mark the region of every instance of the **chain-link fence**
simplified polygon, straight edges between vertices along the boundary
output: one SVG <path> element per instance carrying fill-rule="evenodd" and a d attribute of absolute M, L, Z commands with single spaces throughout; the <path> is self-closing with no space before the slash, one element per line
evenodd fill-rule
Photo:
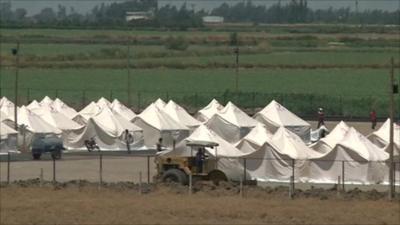
<path fill-rule="evenodd" d="M 268 186 L 282 185 L 288 187 L 290 192 L 296 189 L 305 189 L 320 185 L 328 187 L 334 186 L 342 190 L 355 188 L 371 190 L 385 191 L 389 190 L 389 169 L 390 163 L 386 161 L 325 160 L 318 159 L 312 160 L 296 160 L 288 158 L 257 158 L 253 157 L 231 158 L 220 157 L 206 160 L 217 160 L 217 169 L 223 171 L 229 179 L 244 185 L 256 182 Z M 9 183 L 14 181 L 35 179 L 41 182 L 48 181 L 52 182 L 87 181 L 101 185 L 107 183 L 129 182 L 134 183 L 153 183 L 157 173 L 155 161 L 155 155 L 145 152 L 141 153 L 113 152 L 98 152 L 86 153 L 68 153 L 60 160 L 54 160 L 48 155 L 39 160 L 32 160 L 30 154 L 10 154 L 0 156 L 0 181 Z M 395 191 L 400 193 L 400 162 L 396 160 L 393 164 Z M 190 168 L 195 171 L 195 168 Z"/>

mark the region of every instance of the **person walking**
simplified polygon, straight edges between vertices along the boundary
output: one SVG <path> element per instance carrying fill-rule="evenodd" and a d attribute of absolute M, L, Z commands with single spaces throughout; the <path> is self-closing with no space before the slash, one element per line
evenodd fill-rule
<path fill-rule="evenodd" d="M 374 130 L 376 126 L 377 122 L 377 115 L 375 110 L 372 110 L 370 113 L 371 128 Z"/>
<path fill-rule="evenodd" d="M 325 125 L 324 122 L 324 113 L 323 108 L 319 108 L 318 111 L 318 122 L 317 129 L 320 128 L 321 125 Z"/>

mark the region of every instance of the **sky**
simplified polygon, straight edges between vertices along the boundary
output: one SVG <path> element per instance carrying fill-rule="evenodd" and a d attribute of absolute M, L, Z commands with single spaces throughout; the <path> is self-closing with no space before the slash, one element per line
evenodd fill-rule
<path fill-rule="evenodd" d="M 20 8 L 26 8 L 29 16 L 38 13 L 42 8 L 49 7 L 56 9 L 58 5 L 65 5 L 68 9 L 72 6 L 76 12 L 83 13 L 89 12 L 93 7 L 102 3 L 111 3 L 117 1 L 125 1 L 123 0 L 0 0 L 2 2 L 10 1 L 13 9 Z M 244 0 L 159 0 L 158 7 L 170 4 L 180 7 L 186 1 L 187 6 L 196 10 L 202 10 L 200 9 L 210 10 L 221 5 L 224 1 L 232 5 Z M 389 10 L 390 11 L 400 9 L 400 0 L 358 0 L 358 7 L 360 11 L 364 10 L 373 9 Z M 308 0 L 309 7 L 314 9 L 334 7 L 332 8 L 349 7 L 355 10 L 356 0 Z M 279 1 L 277 0 L 251 0 L 255 4 L 259 4 L 269 6 Z M 282 4 L 291 0 L 281 0 Z"/>

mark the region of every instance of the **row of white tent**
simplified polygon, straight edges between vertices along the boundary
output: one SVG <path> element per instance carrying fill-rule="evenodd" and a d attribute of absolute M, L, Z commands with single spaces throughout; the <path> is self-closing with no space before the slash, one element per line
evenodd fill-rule
<path fill-rule="evenodd" d="M 110 144 L 110 139 L 121 139 L 126 129 L 133 134 L 143 132 L 145 146 L 153 146 L 161 136 L 166 146 L 171 146 L 173 141 L 179 141 L 186 137 L 197 127 L 203 123 L 213 130 L 219 135 L 231 143 L 235 143 L 245 136 L 259 122 L 265 123 L 273 131 L 282 126 L 292 130 L 307 142 L 310 138 L 310 125 L 289 111 L 278 103 L 273 101 L 253 118 L 249 116 L 232 103 L 230 102 L 224 107 L 215 100 L 198 112 L 195 119 L 183 108 L 171 100 L 168 104 L 159 99 L 147 107 L 144 111 L 137 115 L 130 109 L 117 100 L 110 102 L 106 98 L 101 98 L 96 102 L 92 102 L 78 112 L 58 99 L 53 100 L 46 96 L 41 102 L 34 100 L 29 105 L 18 108 L 18 124 L 24 124 L 30 133 L 47 133 L 62 134 L 66 147 L 76 149 L 82 148 L 84 139 L 96 137 L 104 149 L 116 149 L 121 148 L 121 144 Z M 3 96 L 0 102 L 0 107 L 2 114 L 2 120 L 11 126 L 14 120 L 14 104 Z"/>
<path fill-rule="evenodd" d="M 33 101 L 29 106 L 18 108 L 18 123 L 26 125 L 27 129 L 30 133 L 53 133 L 62 135 L 65 146 L 72 149 L 82 149 L 84 140 L 94 137 L 101 148 L 109 150 L 126 149 L 126 144 L 124 140 L 124 133 L 127 129 L 134 137 L 134 143 L 130 143 L 139 150 L 141 145 L 152 147 L 161 136 L 165 146 L 172 146 L 173 140 L 177 142 L 177 147 L 164 153 L 179 155 L 192 153 L 186 146 L 186 141 L 213 142 L 219 145 L 217 149 L 207 149 L 211 155 L 225 157 L 246 158 L 246 168 L 250 178 L 261 180 L 288 180 L 292 173 L 291 164 L 295 159 L 296 179 L 304 181 L 329 182 L 335 182 L 341 173 L 342 167 L 339 161 L 346 161 L 346 166 L 350 166 L 346 173 L 346 181 L 366 183 L 374 183 L 387 181 L 387 166 L 385 162 L 388 158 L 387 150 L 390 122 L 386 121 L 382 127 L 367 138 L 343 122 L 339 123 L 330 134 L 311 146 L 307 145 L 311 126 L 306 122 L 275 101 L 273 101 L 252 118 L 230 102 L 224 107 L 215 100 L 198 112 L 195 119 L 181 107 L 172 101 L 166 103 L 159 99 L 150 105 L 138 115 L 115 99 L 112 103 L 103 98 L 91 103 L 79 112 L 69 107 L 59 99 L 52 100 L 46 96 L 41 102 Z M 2 123 L 12 124 L 14 111 L 12 102 L 2 97 L 0 104 L 2 135 L 6 132 L 14 131 Z M 243 171 L 243 161 L 223 159 L 219 165 L 229 174 L 235 171 Z M 395 125 L 395 153 L 398 157 L 400 147 L 400 127 Z M 5 126 L 8 131 L 3 131 Z"/>

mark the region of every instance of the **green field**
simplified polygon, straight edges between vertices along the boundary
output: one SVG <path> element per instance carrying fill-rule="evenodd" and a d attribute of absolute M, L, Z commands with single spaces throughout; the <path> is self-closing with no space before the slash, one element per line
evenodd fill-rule
<path fill-rule="evenodd" d="M 45 29 L 1 29 L 1 44 L 0 57 L 2 61 L 1 80 L 1 94 L 12 98 L 14 81 L 14 59 L 9 50 L 14 47 L 16 38 L 21 39 L 20 52 L 20 102 L 24 104 L 33 99 L 40 99 L 47 95 L 61 98 L 76 108 L 80 108 L 89 102 L 103 96 L 110 99 L 117 98 L 137 109 L 141 109 L 156 98 L 173 99 L 185 106 L 194 110 L 207 104 L 214 97 L 224 103 L 231 100 L 243 108 L 252 109 L 265 106 L 271 99 L 276 99 L 296 113 L 302 115 L 313 115 L 316 107 L 325 107 L 329 114 L 339 116 L 368 116 L 368 111 L 372 108 L 376 108 L 379 115 L 386 115 L 388 100 L 387 91 L 391 56 L 395 61 L 397 78 L 400 59 L 397 33 L 392 29 L 371 28 L 368 32 L 355 33 L 350 26 L 341 31 L 340 27 L 329 26 L 331 30 L 338 29 L 338 33 L 316 33 L 327 28 L 315 26 L 298 28 L 279 27 L 271 28 L 274 32 L 268 32 L 266 27 L 258 31 L 246 29 L 239 33 L 240 42 L 239 73 L 239 91 L 235 92 L 235 56 L 232 46 L 228 45 L 230 32 L 220 28 L 208 31 L 115 30 L 67 30 Z M 164 47 L 165 37 L 172 36 L 184 36 L 189 43 L 189 48 L 183 51 L 169 50 Z M 127 39 L 130 43 L 130 91 L 128 92 L 128 65 Z"/>
<path fill-rule="evenodd" d="M 371 70 L 367 69 L 323 69 L 307 70 L 279 69 L 275 70 L 259 69 L 242 69 L 239 74 L 239 95 L 232 93 L 235 87 L 235 73 L 232 69 L 198 70 L 174 70 L 152 69 L 150 70 L 131 70 L 131 105 L 137 108 L 142 108 L 159 97 L 175 100 L 179 103 L 196 108 L 203 106 L 214 97 L 223 102 L 231 100 L 243 107 L 261 107 L 267 104 L 270 100 L 275 99 L 284 102 L 293 109 L 297 109 L 301 113 L 312 112 L 317 105 L 324 106 L 337 114 L 355 115 L 368 112 L 371 107 L 377 107 L 378 113 L 386 113 L 388 77 L 388 71 L 384 69 Z M 66 69 L 62 70 L 22 69 L 20 73 L 20 89 L 21 101 L 26 102 L 33 99 L 40 99 L 44 96 L 59 97 L 78 108 L 93 100 L 104 96 L 110 99 L 117 98 L 128 104 L 128 94 L 127 70 L 111 69 Z M 12 97 L 14 80 L 14 70 L 2 70 L 2 94 Z M 337 107 L 341 107 L 340 111 Z"/>

